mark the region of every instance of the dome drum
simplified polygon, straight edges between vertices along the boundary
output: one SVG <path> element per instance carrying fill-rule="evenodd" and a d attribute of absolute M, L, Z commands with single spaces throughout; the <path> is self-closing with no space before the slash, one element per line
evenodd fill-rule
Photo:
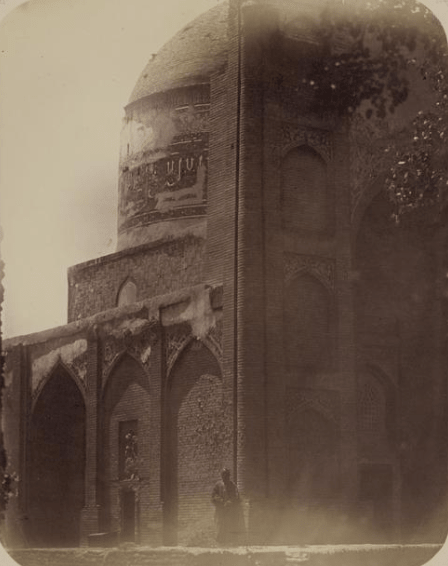
<path fill-rule="evenodd" d="M 207 180 L 209 137 L 209 106 L 208 85 L 198 85 L 162 95 L 152 96 L 127 106 L 122 133 L 119 183 L 118 250 L 163 238 L 176 237 L 186 232 L 204 233 L 207 195 Z"/>

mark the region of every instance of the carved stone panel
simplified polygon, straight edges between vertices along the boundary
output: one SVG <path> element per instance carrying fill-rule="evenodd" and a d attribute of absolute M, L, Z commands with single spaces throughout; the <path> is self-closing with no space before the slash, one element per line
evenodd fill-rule
<path fill-rule="evenodd" d="M 294 279 L 303 273 L 308 273 L 316 277 L 329 291 L 334 291 L 335 281 L 335 261 L 330 258 L 325 258 L 317 256 L 313 256 L 285 253 L 284 258 L 284 276 L 286 284 L 290 283 Z"/>
<path fill-rule="evenodd" d="M 137 421 L 120 423 L 119 440 L 120 442 L 120 475 L 122 479 L 134 480 L 139 478 L 138 438 L 137 427 Z"/>
<path fill-rule="evenodd" d="M 300 126 L 294 124 L 282 122 L 278 130 L 278 134 L 277 146 L 281 148 L 281 154 L 283 155 L 292 148 L 302 145 L 307 145 L 319 152 L 324 159 L 328 162 L 332 159 L 332 144 L 331 133 L 325 130 L 308 127 Z"/>

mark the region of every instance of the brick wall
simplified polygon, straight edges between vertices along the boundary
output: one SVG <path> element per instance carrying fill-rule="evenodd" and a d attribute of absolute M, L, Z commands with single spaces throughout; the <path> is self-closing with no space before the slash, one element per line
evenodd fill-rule
<path fill-rule="evenodd" d="M 332 339 L 331 334 L 332 324 L 330 303 L 331 299 L 322 284 L 306 274 L 294 280 L 286 286 L 284 300 L 284 340 L 285 364 L 288 372 L 293 373 L 300 383 L 300 373 L 304 371 L 310 374 L 323 369 L 327 369 L 332 356 Z"/>
<path fill-rule="evenodd" d="M 410 536 L 418 530 L 421 537 L 423 523 L 430 524 L 438 507 L 438 498 L 446 496 L 446 484 L 443 460 L 446 456 L 446 448 L 437 439 L 437 430 L 445 426 L 437 407 L 446 398 L 445 393 L 435 394 L 444 373 L 441 366 L 437 311 L 440 307 L 436 289 L 437 271 L 436 244 L 432 235 L 417 224 L 396 226 L 391 219 L 391 206 L 384 194 L 380 193 L 373 201 L 366 213 L 357 238 L 357 255 L 356 314 L 360 372 L 376 370 L 383 383 L 389 386 L 398 399 L 398 413 L 393 425 L 393 436 L 402 448 L 400 455 L 402 502 L 402 533 Z M 387 444 L 378 454 L 378 448 L 371 438 L 367 448 L 363 442 L 363 460 L 394 463 L 387 449 L 397 458 L 396 444 Z"/>
<path fill-rule="evenodd" d="M 215 482 L 219 479 L 222 467 L 231 466 L 232 450 L 232 439 L 230 415 L 226 409 L 220 368 L 217 361 L 205 345 L 198 341 L 194 341 L 182 352 L 169 377 L 169 402 L 170 411 L 168 444 L 169 456 L 169 466 L 168 503 L 171 507 L 172 519 L 177 526 L 179 543 L 193 545 L 210 544 L 214 539 L 213 507 L 211 503 L 211 492 Z"/>
<path fill-rule="evenodd" d="M 283 159 L 281 170 L 282 192 L 281 196 L 283 224 L 286 230 L 295 230 L 300 233 L 307 232 L 317 232 L 323 233 L 331 231 L 334 225 L 331 221 L 334 214 L 334 208 L 327 182 L 327 165 L 317 152 L 306 145 L 291 149 Z"/>
<path fill-rule="evenodd" d="M 109 376 L 103 401 L 103 422 L 102 426 L 103 448 L 102 470 L 103 496 L 102 500 L 103 510 L 103 530 L 108 531 L 123 531 L 122 491 L 134 490 L 136 499 L 135 514 L 135 542 L 147 542 L 147 532 L 149 500 L 149 484 L 152 479 L 150 448 L 152 439 L 151 430 L 151 410 L 148 377 L 136 361 L 130 355 L 125 355 Z M 125 454 L 121 453 L 127 448 L 120 435 L 120 423 L 128 423 L 132 421 L 132 428 L 137 437 L 137 448 L 134 477 L 123 469 Z"/>
<path fill-rule="evenodd" d="M 248 186 L 247 200 L 251 205 L 243 246 L 250 250 L 243 275 L 248 292 L 242 304 L 247 307 L 247 332 L 244 347 L 248 353 L 244 374 L 250 416 L 257 439 L 246 451 L 245 457 L 253 467 L 256 461 L 255 450 L 262 456 L 257 468 L 264 468 L 265 488 L 268 498 L 259 505 L 261 517 L 278 517 L 266 528 L 264 541 L 277 526 L 280 537 L 288 534 L 288 521 L 298 520 L 281 506 L 291 497 L 288 491 L 289 471 L 286 465 L 291 455 L 291 431 L 284 417 L 291 396 L 287 387 L 306 387 L 310 389 L 290 401 L 300 404 L 303 397 L 325 421 L 323 408 L 327 402 L 327 389 L 333 418 L 331 426 L 338 435 L 340 426 L 342 431 L 332 463 L 336 468 L 343 462 L 343 486 L 331 487 L 335 493 L 333 523 L 337 525 L 341 513 L 340 502 L 355 497 L 356 481 L 356 424 L 354 408 L 354 346 L 350 328 L 350 285 L 344 273 L 350 263 L 350 243 L 347 219 L 348 154 L 340 124 L 330 115 L 316 115 L 309 112 L 309 101 L 298 88 L 300 72 L 313 61 L 313 48 L 293 39 L 267 33 L 261 42 L 263 54 L 257 59 L 256 29 L 252 27 L 247 45 L 251 50 L 248 60 L 254 64 L 243 78 L 244 86 L 252 95 L 247 97 L 244 170 Z M 307 535 L 322 521 L 322 514 L 309 515 Z M 337 420 L 341 402 L 344 407 L 344 423 Z M 264 366 L 253 363 L 255 355 L 264 360 Z M 314 440 L 318 446 L 323 432 L 319 429 Z M 260 91 L 264 91 L 262 104 L 256 104 Z M 261 244 L 255 234 L 256 230 L 264 236 Z M 275 15 L 270 15 L 271 26 L 275 30 Z M 261 270 L 254 269 L 256 260 L 262 263 Z M 293 497 L 295 505 L 300 506 L 300 497 Z M 246 341 L 251 332 L 259 337 Z M 256 154 L 261 146 L 263 150 L 262 159 Z M 283 512 L 284 530 L 279 526 Z M 285 353 L 285 346 L 289 356 L 289 368 Z M 264 399 L 259 394 L 264 385 Z M 258 196 L 252 200 L 258 185 Z M 277 503 L 282 511 L 277 515 Z M 258 24 L 262 30 L 261 15 Z"/>
<path fill-rule="evenodd" d="M 204 241 L 191 235 L 165 244 L 140 246 L 131 250 L 120 252 L 72 267 L 68 272 L 69 291 L 68 306 L 68 322 L 74 321 L 116 307 L 119 291 L 126 279 L 131 277 L 137 288 L 137 301 L 139 301 L 187 287 L 201 282 L 203 277 L 203 265 Z"/>

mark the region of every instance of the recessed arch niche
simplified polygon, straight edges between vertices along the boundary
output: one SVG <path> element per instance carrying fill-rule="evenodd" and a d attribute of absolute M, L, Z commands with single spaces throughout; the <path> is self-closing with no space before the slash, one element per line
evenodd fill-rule
<path fill-rule="evenodd" d="M 441 307 L 437 291 L 438 264 L 437 229 L 417 216 L 406 218 L 398 225 L 392 219 L 393 208 L 385 192 L 381 191 L 376 194 L 362 217 L 356 237 L 354 253 L 354 275 L 355 333 L 359 368 L 372 361 L 380 361 L 391 369 L 390 378 L 396 385 L 397 408 L 395 442 L 379 441 L 373 430 L 360 432 L 362 443 L 369 446 L 370 454 L 364 454 L 369 461 L 387 460 L 393 457 L 399 460 L 401 521 L 402 536 L 410 540 L 421 537 L 431 540 L 430 530 L 438 510 L 440 494 L 446 492 L 446 476 L 442 454 L 447 454 L 443 444 L 437 445 L 437 406 L 441 401 L 435 393 L 439 389 L 445 364 L 442 356 L 438 311 Z M 387 397 L 387 387 L 382 393 L 377 384 L 371 391 L 371 418 L 378 421 L 383 411 L 373 405 L 375 399 L 382 404 Z M 387 444 L 394 452 L 389 457 L 386 453 Z M 365 423 L 357 422 L 367 428 L 367 414 Z M 368 390 L 364 402 L 368 403 Z"/>
<path fill-rule="evenodd" d="M 35 403 L 31 419 L 30 438 L 29 495 L 29 543 L 36 547 L 73 547 L 79 545 L 80 527 L 80 514 L 84 504 L 85 484 L 85 407 L 84 398 L 74 380 L 65 368 L 58 365 L 41 391 Z"/>
<path fill-rule="evenodd" d="M 137 301 L 137 286 L 135 282 L 130 278 L 126 278 L 126 280 L 121 285 L 117 294 L 117 306 L 119 307 L 132 304 Z"/>
<path fill-rule="evenodd" d="M 330 191 L 328 180 L 327 164 L 317 151 L 306 144 L 289 150 L 283 158 L 281 166 L 281 205 L 283 226 L 286 231 L 302 231 L 313 234 L 326 234 L 332 232 L 333 228 L 334 203 Z"/>
<path fill-rule="evenodd" d="M 167 428 L 165 450 L 165 474 L 164 497 L 165 501 L 164 534 L 166 544 L 193 543 L 189 540 L 178 541 L 178 531 L 187 532 L 191 526 L 191 532 L 201 532 L 213 538 L 213 509 L 210 503 L 210 494 L 223 466 L 231 466 L 231 427 L 225 405 L 221 371 L 218 361 L 206 345 L 201 340 L 192 340 L 182 351 L 176 360 L 168 378 L 166 397 L 166 416 Z M 209 490 L 203 490 L 208 484 Z"/>
<path fill-rule="evenodd" d="M 396 439 L 397 412 L 396 386 L 391 381 L 377 366 L 365 366 L 358 369 L 357 384 L 357 409 L 358 432 L 361 450 L 365 444 L 366 452 L 361 456 L 372 459 L 376 457 L 382 458 L 393 450 Z"/>
<path fill-rule="evenodd" d="M 107 532 L 120 531 L 122 542 L 138 542 L 139 538 L 140 525 L 148 497 L 148 483 L 150 472 L 151 415 L 149 379 L 140 363 L 125 351 L 116 361 L 107 378 L 102 401 L 102 470 L 101 479 L 102 529 Z"/>

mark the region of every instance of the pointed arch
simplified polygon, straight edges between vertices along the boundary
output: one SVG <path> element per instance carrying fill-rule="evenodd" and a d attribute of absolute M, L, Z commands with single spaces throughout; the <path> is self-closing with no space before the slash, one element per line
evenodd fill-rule
<path fill-rule="evenodd" d="M 128 359 L 138 367 L 140 371 L 133 375 L 140 375 L 141 383 L 142 387 L 149 390 L 149 377 L 142 362 L 127 349 L 125 349 L 116 354 L 111 361 L 109 366 L 103 376 L 102 393 L 103 399 L 112 375 L 116 372 L 117 368 L 127 359 Z M 142 378 L 144 374 L 145 378 Z"/>
<path fill-rule="evenodd" d="M 41 388 L 34 401 L 30 424 L 29 467 L 29 519 L 28 536 L 30 544 L 39 547 L 66 547 L 79 545 L 81 509 L 84 507 L 86 443 L 85 445 L 86 415 L 85 399 L 82 392 L 72 374 L 63 364 L 58 362 Z"/>
<path fill-rule="evenodd" d="M 339 413 L 335 409 L 334 405 L 323 402 L 318 395 L 304 395 L 298 404 L 295 396 L 296 388 L 291 388 L 288 392 L 289 397 L 294 401 L 287 406 L 287 416 L 288 420 L 296 418 L 296 416 L 309 410 L 311 410 L 321 415 L 325 419 L 333 424 L 337 429 L 339 426 Z"/>
<path fill-rule="evenodd" d="M 371 364 L 365 364 L 358 372 L 357 379 L 358 401 L 358 430 L 361 435 L 376 436 L 393 446 L 396 439 L 396 389 L 391 379 L 379 366 Z"/>
<path fill-rule="evenodd" d="M 116 306 L 119 307 L 132 304 L 137 301 L 138 292 L 138 288 L 136 283 L 133 278 L 128 276 L 121 284 L 117 292 L 116 299 Z"/>
<path fill-rule="evenodd" d="M 140 525 L 138 499 L 128 498 L 130 486 L 129 482 L 141 480 L 147 483 L 138 489 L 140 498 L 148 497 L 148 479 L 150 474 L 151 430 L 152 413 L 149 378 L 141 363 L 126 350 L 116 356 L 107 373 L 103 387 L 101 402 L 101 448 L 102 476 L 99 490 L 102 508 L 102 529 L 106 531 L 120 531 L 126 534 L 126 541 L 137 542 Z M 141 520 L 148 520 L 146 509 L 142 511 Z M 132 458 L 129 452 L 130 448 L 130 438 L 132 442 Z"/>
<path fill-rule="evenodd" d="M 209 347 L 205 340 L 198 340 L 190 337 L 179 350 L 167 379 L 165 398 L 164 419 L 166 423 L 166 431 L 164 451 L 163 489 L 165 505 L 164 510 L 165 544 L 187 543 L 187 540 L 177 540 L 178 532 L 186 531 L 185 527 L 197 518 L 205 517 L 208 525 L 213 526 L 213 518 L 209 500 L 210 489 L 223 466 L 231 464 L 231 415 L 226 408 L 220 363 L 217 357 Z M 198 522 L 197 528 L 203 528 L 203 522 Z"/>
<path fill-rule="evenodd" d="M 329 161 L 329 156 L 328 152 L 323 151 L 318 145 L 313 144 L 311 140 L 307 139 L 301 143 L 297 143 L 297 139 L 283 146 L 281 154 L 282 154 L 282 159 L 293 150 L 298 149 L 304 148 L 305 149 L 309 148 L 319 156 L 325 163 L 328 167 Z"/>
<path fill-rule="evenodd" d="M 79 391 L 82 396 L 85 404 L 86 400 L 86 385 L 66 363 L 60 358 L 55 362 L 53 367 L 43 379 L 41 379 L 37 386 L 32 395 L 32 412 L 43 390 L 49 381 L 59 372 L 64 373 L 74 381 Z"/>
<path fill-rule="evenodd" d="M 184 337 L 176 349 L 169 357 L 167 365 L 167 372 L 168 380 L 173 368 L 178 360 L 189 345 L 193 343 L 201 343 L 204 347 L 208 349 L 215 359 L 219 367 L 221 375 L 222 373 L 222 357 L 217 345 L 211 340 L 208 336 L 203 338 L 197 338 L 191 335 L 189 335 Z"/>

